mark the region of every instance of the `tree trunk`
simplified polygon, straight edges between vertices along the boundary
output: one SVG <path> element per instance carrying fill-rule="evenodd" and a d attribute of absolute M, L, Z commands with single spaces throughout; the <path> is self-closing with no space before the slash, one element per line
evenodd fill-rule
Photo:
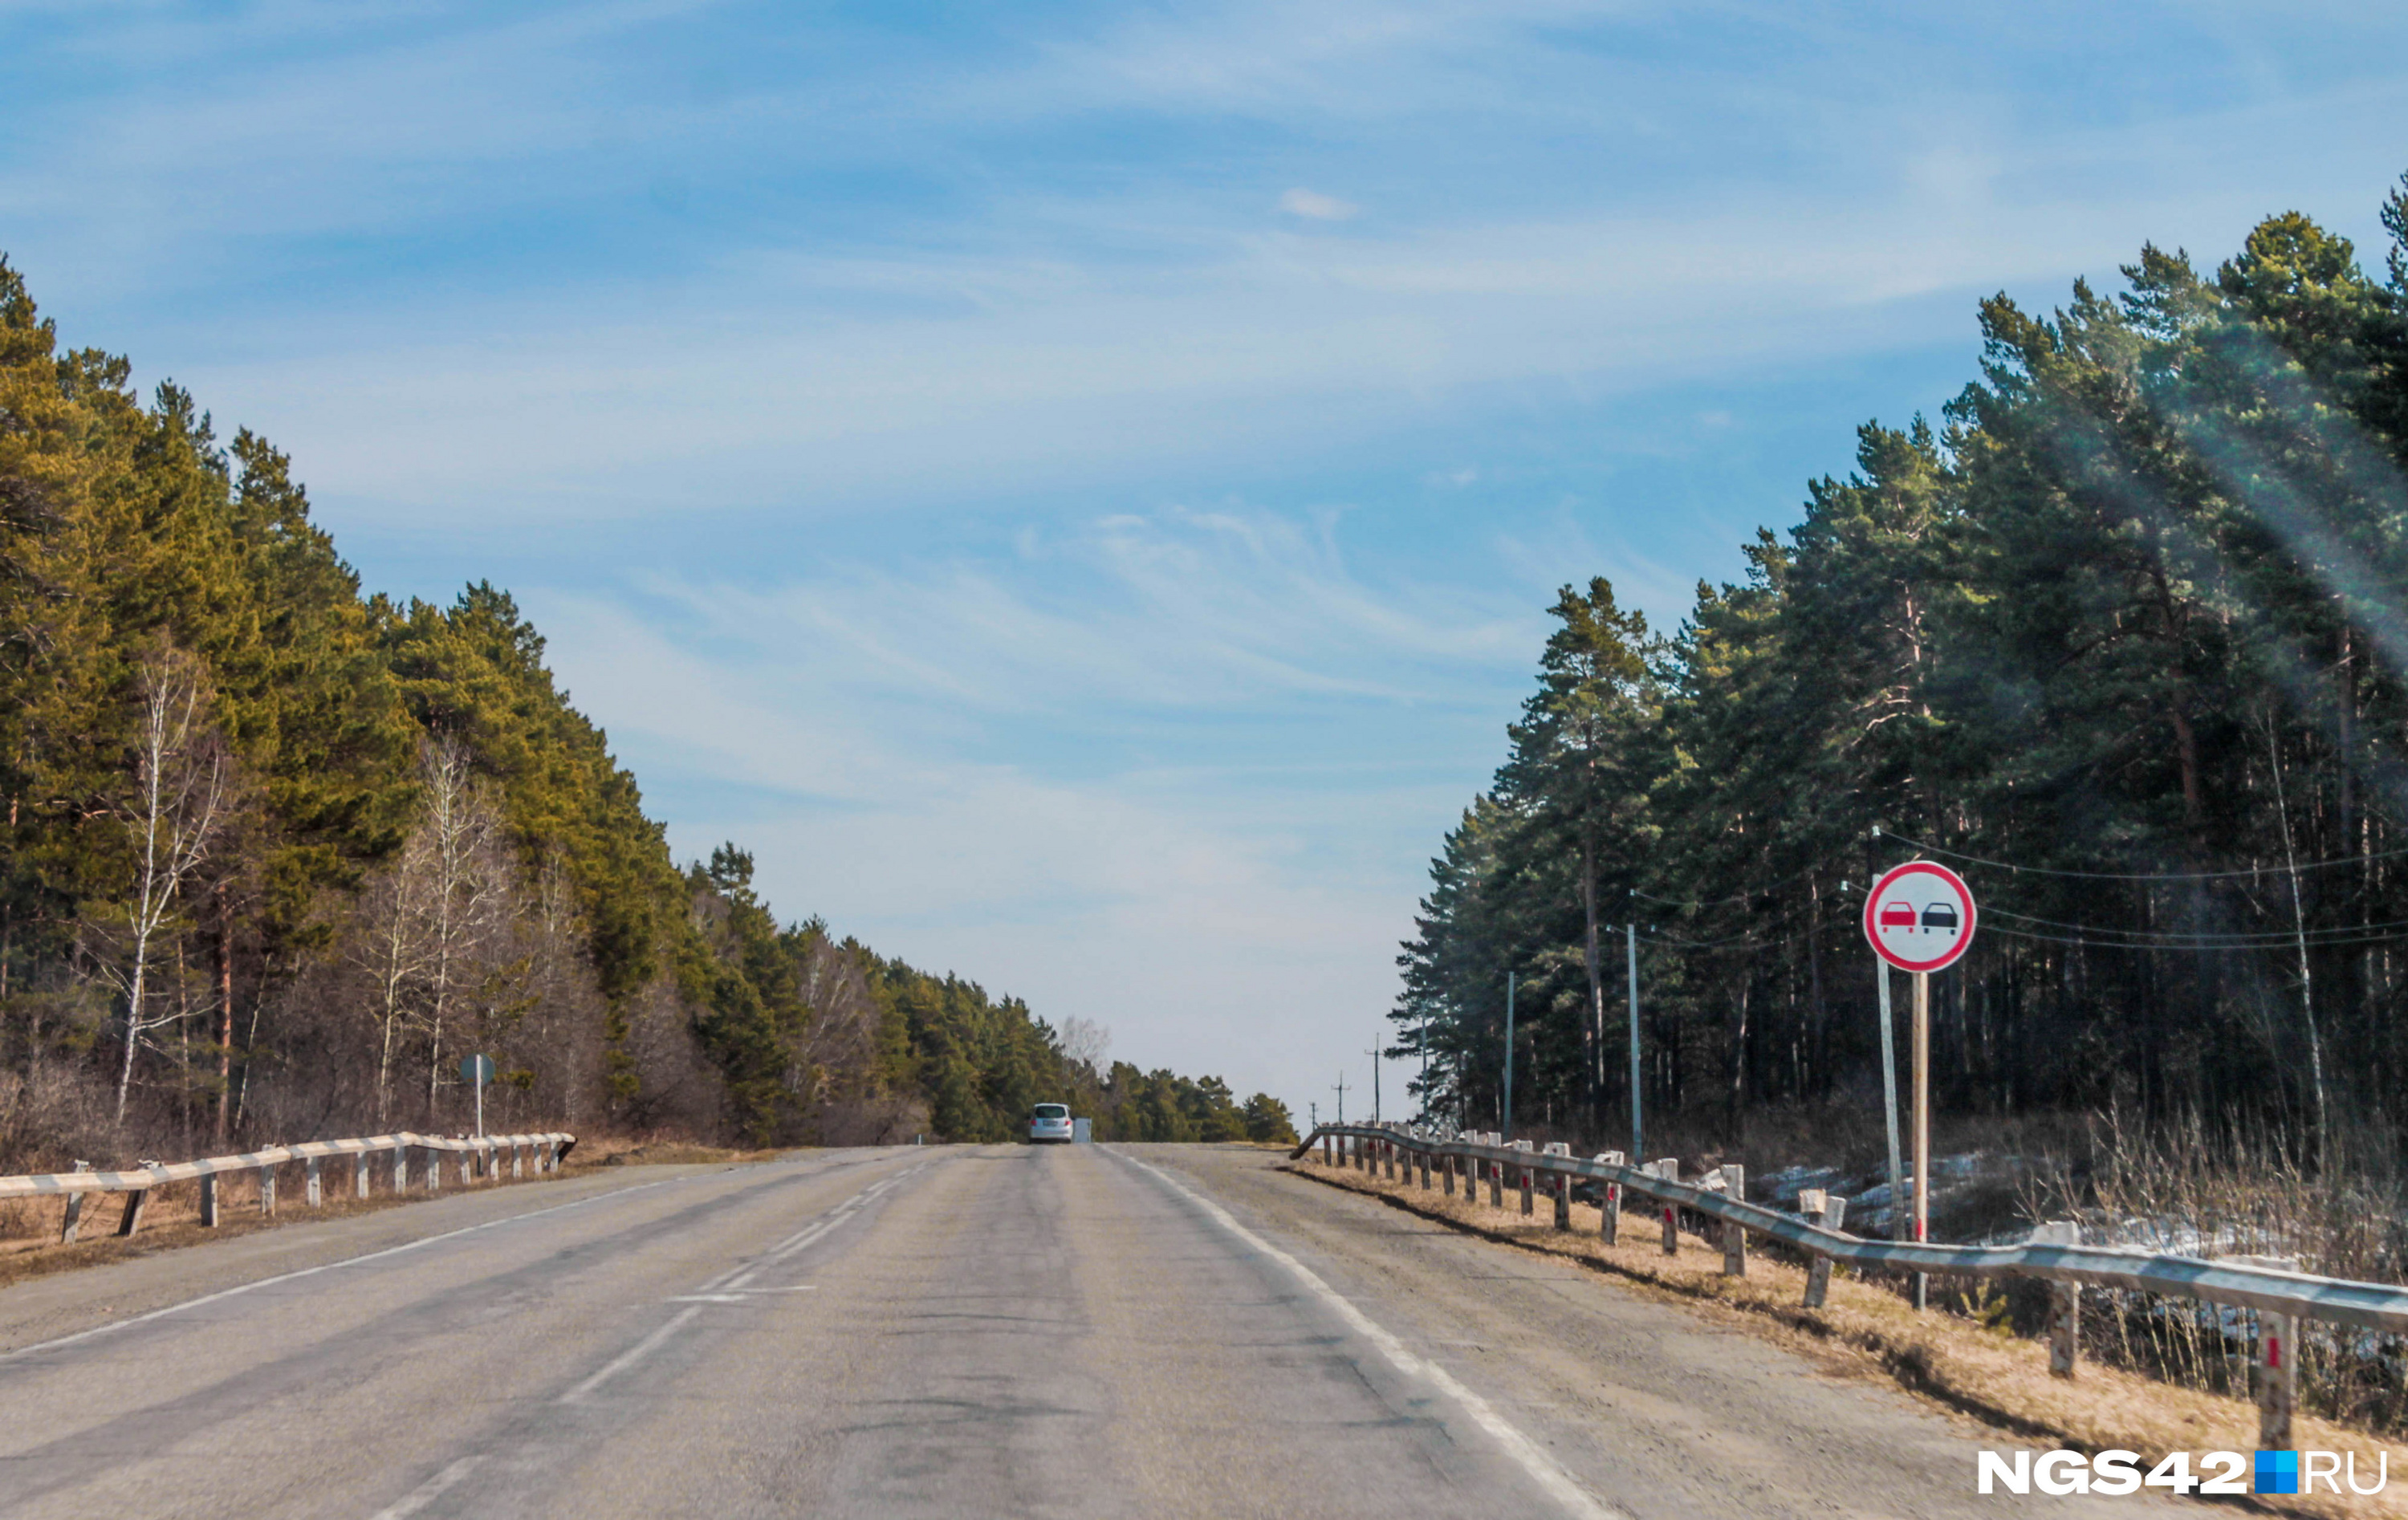
<path fill-rule="evenodd" d="M 234 1029 L 233 959 L 231 913 L 224 902 L 224 886 L 221 882 L 217 894 L 220 900 L 218 933 L 213 939 L 218 997 L 219 1025 L 216 1117 L 216 1139 L 222 1146 L 227 1140 L 232 1083 L 232 1054 Z"/>
<path fill-rule="evenodd" d="M 1599 962 L 1599 931 L 1597 898 L 1595 841 L 1583 841 L 1582 892 L 1585 922 L 1584 959 L 1588 996 L 1583 1025 L 1584 1079 L 1584 1107 L 1593 1132 L 1603 1132 L 1601 1054 L 1604 1012 L 1601 968 Z"/>

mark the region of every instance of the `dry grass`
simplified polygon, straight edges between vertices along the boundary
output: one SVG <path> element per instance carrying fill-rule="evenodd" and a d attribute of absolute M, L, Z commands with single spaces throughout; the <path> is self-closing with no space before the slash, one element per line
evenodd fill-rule
<path fill-rule="evenodd" d="M 1412 1185 L 1320 1164 L 1317 1155 L 1283 1169 L 1312 1180 L 1355 1191 L 1507 1245 L 1570 1259 L 1621 1278 L 1727 1326 L 1744 1327 L 1808 1355 L 1836 1371 L 1886 1381 L 2023 1445 L 2140 1452 L 2149 1465 L 2173 1450 L 2254 1452 L 2258 1435 L 2256 1406 L 2196 1389 L 2171 1385 L 2087 1361 L 2072 1382 L 2049 1375 L 2045 1345 L 2013 1335 L 2001 1312 L 1981 1319 L 1915 1311 L 1889 1286 L 1860 1281 L 1836 1268 L 1824 1308 L 1802 1309 L 1804 1267 L 1752 1253 L 1747 1278 L 1724 1277 L 1720 1248 L 1684 1235 L 1677 1255 L 1663 1255 L 1656 1215 L 1626 1212 L 1617 1246 L 1601 1242 L 1599 1209 L 1575 1202 L 1570 1232 L 1552 1228 L 1552 1201 L 1541 1196 L 1533 1219 L 1520 1215 L 1518 1193 L 1508 1188 L 1503 1211 Z M 2295 1447 L 2357 1453 L 2360 1471 L 2372 1471 L 2380 1454 L 2388 1454 L 2397 1474 L 2408 1472 L 2408 1449 L 2304 1413 L 2294 1420 Z M 2374 1496 L 2263 1497 L 2248 1500 L 2269 1513 L 2319 1516 L 2408 1515 L 2408 1484 Z"/>
<path fill-rule="evenodd" d="M 2095 1121 L 2078 1160 L 2060 1160 L 2027 1179 L 2022 1211 L 2030 1218 L 2077 1218 L 2087 1240 L 2198 1255 L 2245 1254 L 2295 1258 L 2307 1272 L 2358 1281 L 2401 1283 L 2408 1258 L 2408 1189 L 2387 1126 L 2343 1126 L 2316 1165 L 2281 1135 L 2211 1129 L 2195 1116 L 2146 1134 L 2128 1129 L 2113 1111 Z M 2132 1369 L 2212 1392 L 2228 1386 L 2247 1340 L 2239 1316 L 2181 1299 L 2103 1292 L 2086 1348 Z M 2305 1405 L 2344 1423 L 2389 1434 L 2408 1430 L 2408 1391 L 2400 1373 L 2402 1339 L 2312 1323 L 2300 1339 L 2300 1397 Z"/>
<path fill-rule="evenodd" d="M 674 1138 L 604 1138 L 581 1141 L 569 1154 L 562 1169 L 568 1174 L 626 1165 L 734 1165 L 762 1162 L 788 1153 L 776 1150 L 752 1150 L 710 1146 Z"/>

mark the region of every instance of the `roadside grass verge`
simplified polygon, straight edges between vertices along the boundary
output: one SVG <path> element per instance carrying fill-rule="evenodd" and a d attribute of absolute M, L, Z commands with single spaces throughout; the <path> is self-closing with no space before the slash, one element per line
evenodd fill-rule
<path fill-rule="evenodd" d="M 2071 1382 L 2049 1375 L 2045 1344 L 2013 1334 L 2000 1312 L 1975 1319 L 1935 1310 L 1918 1314 L 1892 1287 L 1862 1281 L 1836 1263 L 1824 1308 L 1803 1309 L 1804 1266 L 1769 1255 L 1752 1237 L 1747 1277 L 1726 1277 L 1720 1246 L 1684 1233 L 1673 1256 L 1663 1254 L 1658 1213 L 1625 1211 L 1617 1245 L 1603 1244 L 1598 1207 L 1574 1202 L 1570 1231 L 1552 1227 L 1553 1200 L 1541 1195 L 1533 1217 L 1520 1215 L 1518 1191 L 1508 1187 L 1502 1210 L 1431 1189 L 1321 1164 L 1317 1157 L 1280 1167 L 1300 1178 L 1363 1195 L 1497 1243 L 1577 1262 L 1732 1327 L 1744 1327 L 1806 1355 L 1833 1372 L 1891 1384 L 2006 1439 L 2000 1445 L 2140 1452 L 2144 1472 L 2171 1451 L 2205 1452 L 2254 1453 L 2258 1434 L 2255 1404 L 2154 1381 L 2086 1360 Z M 2354 1453 L 2362 1482 L 2387 1456 L 2391 1480 L 2381 1495 L 2256 1496 L 2229 1502 L 2262 1513 L 2320 1516 L 2408 1515 L 2408 1448 L 2302 1413 L 2294 1419 L 2293 1442 L 2299 1448 Z M 1935 1277 L 1931 1295 L 1969 1290 L 1980 1304 L 1983 1287 Z"/>

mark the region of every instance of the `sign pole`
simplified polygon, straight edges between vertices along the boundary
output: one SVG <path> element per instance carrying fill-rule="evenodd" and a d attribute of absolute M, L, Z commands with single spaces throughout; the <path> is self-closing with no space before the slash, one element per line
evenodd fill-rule
<path fill-rule="evenodd" d="M 1957 962 L 1969 948 L 1977 924 L 1973 895 L 1958 874 L 1935 861 L 1913 860 L 1885 871 L 1867 893 L 1864 913 L 1865 936 L 1885 966 L 1880 974 L 1885 1084 L 1891 1120 L 1894 1198 L 1897 1155 L 1888 967 L 1905 970 L 1914 976 L 1912 1026 L 1913 1241 L 1928 1243 L 1931 1183 L 1929 1092 L 1930 974 Z M 1928 1305 L 1928 1273 L 1914 1273 L 1914 1304 L 1919 1311 Z"/>
<path fill-rule="evenodd" d="M 1880 1042 L 1885 1109 L 1891 1231 L 1892 1239 L 1908 1239 L 1910 1228 L 1904 1207 L 1907 1201 L 1901 1160 L 1900 1126 L 1890 967 L 1877 956 L 1876 968 L 1879 995 Z"/>
<path fill-rule="evenodd" d="M 1929 1116 L 1928 1093 L 1929 1016 L 1929 972 L 1914 972 L 1913 1042 L 1914 1075 L 1913 1079 L 1914 1169 L 1914 1228 L 1916 1244 L 1927 1242 L 1929 1188 Z M 1915 1280 L 1916 1309 L 1926 1308 L 1928 1276 L 1918 1271 Z"/>

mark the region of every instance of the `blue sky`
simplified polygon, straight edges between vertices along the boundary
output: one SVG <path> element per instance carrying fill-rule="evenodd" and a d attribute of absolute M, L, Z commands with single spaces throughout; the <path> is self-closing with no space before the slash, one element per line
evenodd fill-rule
<path fill-rule="evenodd" d="M 1498 760 L 1558 584 L 1599 573 L 1667 624 L 1759 523 L 1788 525 L 1810 476 L 1846 468 L 1857 423 L 1935 411 L 1973 373 L 1975 300 L 1999 289 L 2044 306 L 2157 241 L 2216 260 L 2264 213 L 2300 208 L 2380 250 L 2374 209 L 2408 160 L 2408 15 L 2361 6 L 1385 5 L 154 4 L 0 0 L 0 243 L 71 342 L 110 348 L 284 447 L 370 588 L 444 599 L 475 577 L 510 586 L 550 636 L 554 667 L 637 773 L 682 856 L 731 837 L 753 849 L 776 906 L 1111 1029 L 1113 1054 L 1321 1103 L 1340 1067 L 1361 1086 L 1429 854 Z"/>

